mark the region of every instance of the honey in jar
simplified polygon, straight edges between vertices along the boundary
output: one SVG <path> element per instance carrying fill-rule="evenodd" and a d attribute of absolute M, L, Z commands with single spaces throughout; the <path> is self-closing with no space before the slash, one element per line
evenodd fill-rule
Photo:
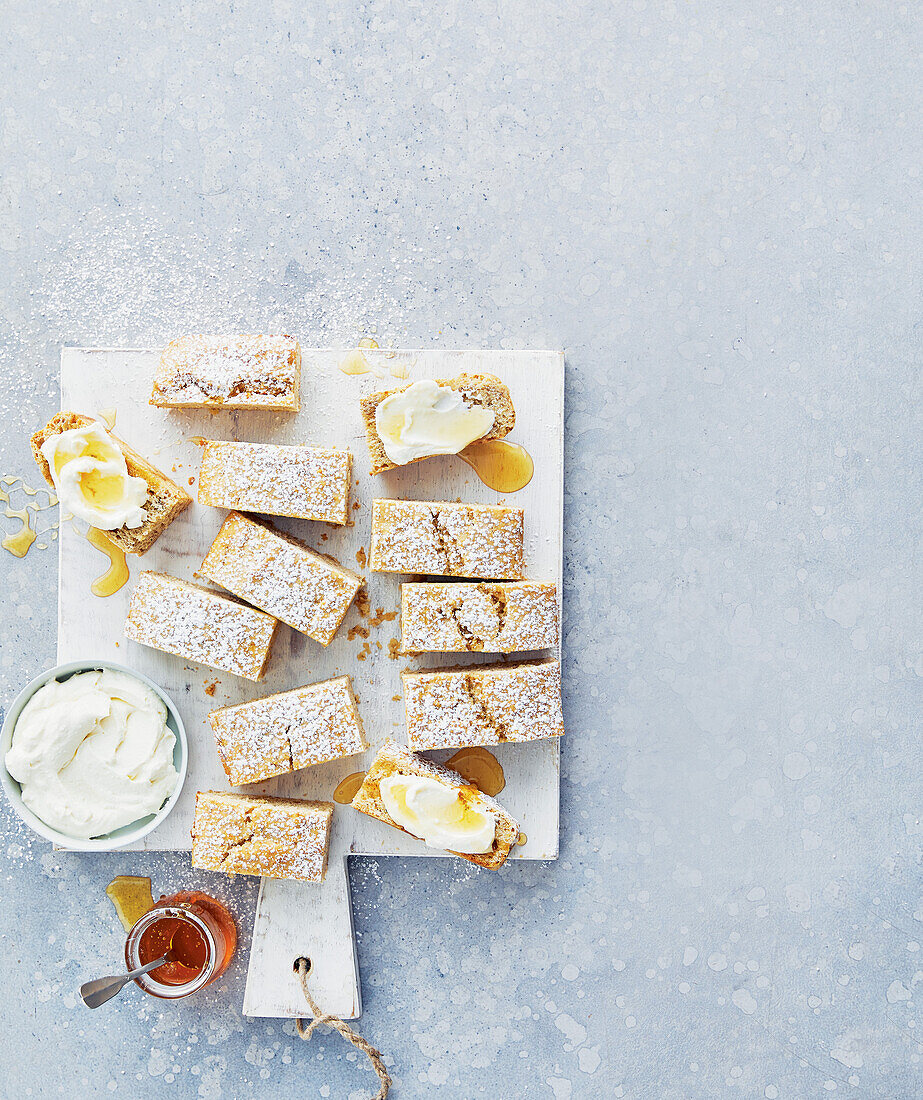
<path fill-rule="evenodd" d="M 236 928 L 231 914 L 222 903 L 199 891 L 183 891 L 163 898 L 133 925 L 126 941 L 125 956 L 128 967 L 134 969 L 167 955 L 167 962 L 135 980 L 142 989 L 155 996 L 172 999 L 189 995 L 216 980 L 229 964 L 236 946 Z"/>

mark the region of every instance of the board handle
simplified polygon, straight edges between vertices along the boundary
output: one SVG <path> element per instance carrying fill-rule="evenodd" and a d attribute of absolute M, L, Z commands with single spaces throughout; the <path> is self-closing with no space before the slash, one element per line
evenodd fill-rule
<path fill-rule="evenodd" d="M 295 968 L 296 961 L 303 956 L 311 961 L 309 988 L 320 1010 L 347 1020 L 361 1016 L 361 997 L 346 852 L 330 855 L 326 876 L 322 883 L 305 883 L 266 878 L 262 879 L 256 910 L 243 1008 L 244 1015 L 258 1017 L 311 1017 Z"/>

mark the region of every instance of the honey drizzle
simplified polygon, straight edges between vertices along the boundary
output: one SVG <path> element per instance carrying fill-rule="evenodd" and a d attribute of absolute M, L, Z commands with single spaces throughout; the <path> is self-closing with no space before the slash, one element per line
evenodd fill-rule
<path fill-rule="evenodd" d="M 24 557 L 37 538 L 37 533 L 31 524 L 30 512 L 36 514 L 56 505 L 57 499 L 53 492 L 47 489 L 33 489 L 16 476 L 8 475 L 1 479 L 7 490 L 0 490 L 0 502 L 6 505 L 3 514 L 6 518 L 17 519 L 22 523 L 19 529 L 4 537 L 0 543 L 2 547 L 15 556 L 20 558 Z M 23 508 L 18 510 L 10 507 L 10 495 L 17 490 L 30 497 L 34 497 L 43 492 L 47 498 L 46 504 L 37 501 L 27 502 Z M 41 548 L 47 548 L 47 544 L 39 544 Z M 53 532 L 52 539 L 57 536 Z"/>
<path fill-rule="evenodd" d="M 339 370 L 346 375 L 363 375 L 371 372 L 371 367 L 360 349 L 353 349 L 347 353 L 338 365 Z"/>
<path fill-rule="evenodd" d="M 457 455 L 468 464 L 487 487 L 499 493 L 510 493 L 518 491 L 528 485 L 534 475 L 534 462 L 529 452 L 519 445 L 502 440 L 482 440 L 471 444 Z"/>
<path fill-rule="evenodd" d="M 366 776 L 366 772 L 359 771 L 351 774 L 344 778 L 338 785 L 333 794 L 334 801 L 342 805 L 346 805 L 350 803 L 362 784 Z"/>
<path fill-rule="evenodd" d="M 506 785 L 503 769 L 496 757 L 483 747 L 462 748 L 445 762 L 444 766 L 456 772 L 486 795 L 492 797 L 500 793 Z"/>
<path fill-rule="evenodd" d="M 98 414 L 99 418 L 105 423 L 107 431 L 111 432 L 114 428 L 118 411 L 114 407 L 110 407 L 100 410 Z"/>
<path fill-rule="evenodd" d="M 108 556 L 110 564 L 106 572 L 96 579 L 91 586 L 91 592 L 98 597 L 103 598 L 113 595 L 123 587 L 129 578 L 129 572 L 124 552 L 112 542 L 103 531 L 90 527 L 86 535 L 87 541 L 98 550 Z"/>

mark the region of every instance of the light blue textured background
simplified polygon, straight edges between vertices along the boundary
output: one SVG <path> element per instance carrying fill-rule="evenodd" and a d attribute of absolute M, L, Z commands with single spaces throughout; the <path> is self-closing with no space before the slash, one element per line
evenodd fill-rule
<path fill-rule="evenodd" d="M 5 469 L 36 481 L 25 438 L 56 406 L 60 344 L 157 345 L 186 330 L 286 330 L 310 344 L 347 345 L 363 334 L 403 346 L 565 347 L 567 355 L 566 737 L 560 861 L 481 874 L 460 862 L 355 860 L 352 873 L 365 1006 L 361 1030 L 387 1054 L 401 1097 L 906 1098 L 921 1094 L 919 1000 L 923 982 L 920 800 L 919 418 L 920 19 L 915 5 L 871 2 L 457 2 L 137 4 L 5 2 L 0 119 L 0 391 Z M 117 963 L 120 938 L 102 888 L 115 872 L 149 872 L 160 891 L 199 882 L 229 898 L 246 925 L 256 883 L 191 874 L 183 857 L 53 855 L 3 809 L 0 1094 L 7 1097 L 365 1097 L 371 1076 L 334 1035 L 301 1043 L 291 1025 L 240 1018 L 245 953 L 208 995 L 168 1008 L 133 991 L 94 1015 L 75 1000 L 76 986 Z M 3 698 L 54 657 L 55 554 L 35 550 L 22 562 L 0 554 L 5 599 L 1 627 Z"/>

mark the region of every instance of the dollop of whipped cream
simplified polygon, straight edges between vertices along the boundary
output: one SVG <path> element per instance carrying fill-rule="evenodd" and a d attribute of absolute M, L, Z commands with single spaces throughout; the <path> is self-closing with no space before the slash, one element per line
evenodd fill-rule
<path fill-rule="evenodd" d="M 491 814 L 465 803 L 457 789 L 428 777 L 397 774 L 380 780 L 380 794 L 388 813 L 397 824 L 432 847 L 467 854 L 481 854 L 490 851 L 496 834 L 496 820 Z"/>
<path fill-rule="evenodd" d="M 396 465 L 403 465 L 415 459 L 444 454 L 455 454 L 490 431 L 495 419 L 493 411 L 482 406 L 469 406 L 460 392 L 429 380 L 419 380 L 385 398 L 376 408 L 376 428 L 388 459 Z"/>
<path fill-rule="evenodd" d="M 63 508 L 98 529 L 109 531 L 123 527 L 134 528 L 141 526 L 145 519 L 144 505 L 147 495 L 147 484 L 144 478 L 130 477 L 123 451 L 98 421 L 88 426 L 70 429 L 51 436 L 42 444 L 41 451 L 49 465 L 54 485 Z"/>
<path fill-rule="evenodd" d="M 46 683 L 27 703 L 16 722 L 6 760 L 7 770 L 21 785 L 23 803 L 46 824 L 71 837 L 86 839 L 115 830 L 159 810 L 176 786 L 178 775 L 173 764 L 175 737 L 167 725 L 167 711 L 161 699 L 141 681 L 117 670 L 102 670 L 75 674 L 65 681 Z"/>

